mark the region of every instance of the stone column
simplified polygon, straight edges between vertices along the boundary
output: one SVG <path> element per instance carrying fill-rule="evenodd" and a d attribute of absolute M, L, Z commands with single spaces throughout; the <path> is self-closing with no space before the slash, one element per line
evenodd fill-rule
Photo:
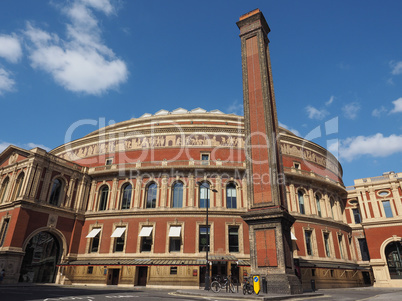
<path fill-rule="evenodd" d="M 134 208 L 138 209 L 140 206 L 140 201 L 142 190 L 142 180 L 140 176 L 136 178 L 135 194 L 134 201 Z"/>
<path fill-rule="evenodd" d="M 109 208 L 107 209 L 112 210 L 118 209 L 115 207 L 119 205 L 119 201 L 116 196 L 117 195 L 118 183 L 118 179 L 116 178 L 114 178 L 113 181 L 111 195 Z"/>
<path fill-rule="evenodd" d="M 94 211 L 96 200 L 96 182 L 94 179 L 91 183 L 91 189 L 89 198 L 88 203 L 89 201 L 88 207 L 88 211 Z"/>

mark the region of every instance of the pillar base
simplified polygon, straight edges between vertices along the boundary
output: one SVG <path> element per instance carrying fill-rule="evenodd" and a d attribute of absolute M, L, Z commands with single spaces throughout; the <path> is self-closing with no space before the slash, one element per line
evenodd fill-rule
<path fill-rule="evenodd" d="M 293 275 L 285 274 L 273 274 L 269 275 L 265 275 L 267 282 L 267 294 L 283 294 L 287 295 L 302 294 L 303 292 L 302 286 L 300 281 L 297 276 Z"/>

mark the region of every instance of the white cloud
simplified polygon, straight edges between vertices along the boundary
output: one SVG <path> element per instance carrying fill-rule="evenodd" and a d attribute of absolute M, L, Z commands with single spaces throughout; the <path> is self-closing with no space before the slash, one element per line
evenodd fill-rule
<path fill-rule="evenodd" d="M 344 117 L 348 119 L 355 119 L 357 116 L 358 111 L 360 110 L 360 106 L 358 103 L 354 102 L 352 103 L 347 104 L 342 107 L 342 110 L 344 114 Z"/>
<path fill-rule="evenodd" d="M 0 153 L 4 151 L 10 144 L 11 146 L 11 143 L 5 142 L 0 142 Z"/>
<path fill-rule="evenodd" d="M 81 0 L 82 3 L 92 7 L 103 12 L 107 15 L 109 15 L 115 12 L 115 9 L 111 4 L 109 0 Z"/>
<path fill-rule="evenodd" d="M 402 61 L 397 62 L 393 61 L 392 62 L 391 60 L 390 65 L 392 69 L 391 73 L 394 75 L 397 75 L 402 74 Z"/>
<path fill-rule="evenodd" d="M 70 5 L 64 6 L 63 11 L 69 18 L 71 23 L 66 25 L 66 37 L 65 41 L 55 34 L 47 32 L 28 24 L 25 33 L 26 36 L 32 43 L 29 48 L 29 57 L 33 67 L 43 70 L 51 75 L 57 83 L 66 89 L 75 92 L 81 92 L 94 95 L 99 95 L 111 89 L 115 89 L 127 80 L 128 76 L 128 71 L 125 62 L 115 56 L 114 52 L 103 43 L 101 37 L 101 31 L 98 25 L 98 21 L 92 13 L 92 9 L 96 9 L 101 11 L 108 15 L 114 12 L 114 8 L 109 1 L 81 0 L 76 0 Z"/>
<path fill-rule="evenodd" d="M 31 143 L 28 143 L 25 145 L 27 149 L 33 149 L 39 147 L 37 148 L 41 148 L 47 151 L 48 152 L 52 149 L 48 147 L 47 147 L 42 144 L 38 144 L 30 142 Z"/>
<path fill-rule="evenodd" d="M 300 137 L 301 137 L 301 135 L 299 131 L 295 129 L 291 128 L 284 124 L 279 121 L 278 120 L 278 124 L 279 126 L 284 128 L 290 131 L 296 135 Z"/>
<path fill-rule="evenodd" d="M 238 102 L 240 101 L 236 100 L 227 108 L 229 109 L 226 110 L 228 114 L 235 114 L 241 116 L 245 115 L 244 114 L 243 102 Z"/>
<path fill-rule="evenodd" d="M 325 103 L 326 106 L 328 106 L 333 103 L 333 102 L 335 98 L 334 96 L 331 96 L 329 100 L 326 102 Z"/>
<path fill-rule="evenodd" d="M 3 92 L 8 92 L 13 91 L 15 83 L 15 81 L 11 78 L 11 74 L 9 72 L 2 68 L 0 68 L 0 95 L 2 95 L 5 93 Z"/>
<path fill-rule="evenodd" d="M 329 113 L 324 109 L 319 110 L 314 107 L 310 106 L 308 106 L 305 108 L 308 114 L 308 118 L 312 119 L 316 119 L 321 120 L 325 118 Z"/>
<path fill-rule="evenodd" d="M 47 152 L 51 150 L 51 148 L 47 147 L 42 144 L 33 143 L 31 142 L 26 144 L 18 145 L 20 144 L 15 144 L 3 141 L 2 143 L 0 140 L 0 152 L 3 152 L 8 146 L 13 145 L 14 145 L 21 148 L 29 150 L 37 147 L 41 148 L 47 151 Z"/>
<path fill-rule="evenodd" d="M 22 50 L 21 45 L 19 40 L 16 36 L 12 35 L 0 35 L 0 57 L 1 57 L 12 63 L 17 63 L 20 59 L 22 56 Z"/>
<path fill-rule="evenodd" d="M 391 113 L 401 113 L 402 111 L 402 97 L 392 102 L 394 104 L 394 108 L 389 112 Z"/>
<path fill-rule="evenodd" d="M 402 135 L 391 135 L 388 137 L 384 137 L 382 133 L 378 133 L 372 136 L 359 136 L 346 139 L 341 141 L 339 147 L 339 151 L 340 157 L 348 161 L 351 161 L 356 158 L 362 155 L 369 155 L 373 157 L 385 157 L 397 153 L 402 152 Z"/>
<path fill-rule="evenodd" d="M 379 107 L 381 108 L 375 109 L 372 111 L 372 116 L 377 117 L 382 117 L 380 116 L 384 114 L 387 113 L 387 109 L 383 106 Z"/>

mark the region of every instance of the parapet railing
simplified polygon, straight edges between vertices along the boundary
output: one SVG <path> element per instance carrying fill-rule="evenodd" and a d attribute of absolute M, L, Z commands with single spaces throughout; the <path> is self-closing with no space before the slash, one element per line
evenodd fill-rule
<path fill-rule="evenodd" d="M 148 169 L 171 168 L 233 168 L 246 169 L 246 161 L 232 161 L 210 160 L 177 160 L 173 161 L 167 160 L 162 161 L 139 161 L 135 163 L 126 163 L 106 165 L 95 167 L 89 168 L 89 173 L 128 169 Z"/>
<path fill-rule="evenodd" d="M 340 182 L 330 178 L 331 177 L 320 175 L 312 171 L 307 171 L 299 169 L 297 169 L 293 167 L 284 167 L 284 169 L 285 173 L 289 173 L 302 175 L 303 176 L 312 178 L 316 178 L 323 181 L 327 181 L 338 186 L 344 187 L 344 185 Z"/>

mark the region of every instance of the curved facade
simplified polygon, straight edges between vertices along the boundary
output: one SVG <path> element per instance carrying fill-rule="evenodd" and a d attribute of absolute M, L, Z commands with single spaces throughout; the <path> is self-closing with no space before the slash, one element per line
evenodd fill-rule
<path fill-rule="evenodd" d="M 241 217 L 249 208 L 247 193 L 246 163 L 248 159 L 243 117 L 223 113 L 217 110 L 209 112 L 199 108 L 191 111 L 180 109 L 169 112 L 164 110 L 102 128 L 79 139 L 63 145 L 47 153 L 39 148 L 29 151 L 10 146 L 1 155 L 0 210 L 2 225 L 0 266 L 10 265 L 9 282 L 24 281 L 41 282 L 40 273 L 49 274 L 52 266 L 54 270 L 54 281 L 60 283 L 137 285 L 194 287 L 202 284 L 205 278 L 206 248 L 209 248 L 208 258 L 211 274 L 231 274 L 240 280 L 250 273 L 250 248 L 248 227 Z M 325 149 L 282 128 L 280 136 L 284 173 L 280 178 L 286 182 L 288 210 L 297 220 L 292 226 L 294 267 L 306 290 L 311 288 L 311 279 L 317 288 L 371 284 L 371 274 L 356 254 L 357 247 L 352 239 L 352 228 L 348 225 L 345 213 L 346 190 L 342 182 L 342 169 L 336 158 Z M 49 233 L 55 240 L 52 255 L 34 262 L 26 263 L 27 246 L 34 235 L 41 232 Z M 57 265 L 45 265 L 56 252 Z M 269 177 L 252 181 L 270 181 Z M 206 213 L 208 204 L 208 225 Z"/>

